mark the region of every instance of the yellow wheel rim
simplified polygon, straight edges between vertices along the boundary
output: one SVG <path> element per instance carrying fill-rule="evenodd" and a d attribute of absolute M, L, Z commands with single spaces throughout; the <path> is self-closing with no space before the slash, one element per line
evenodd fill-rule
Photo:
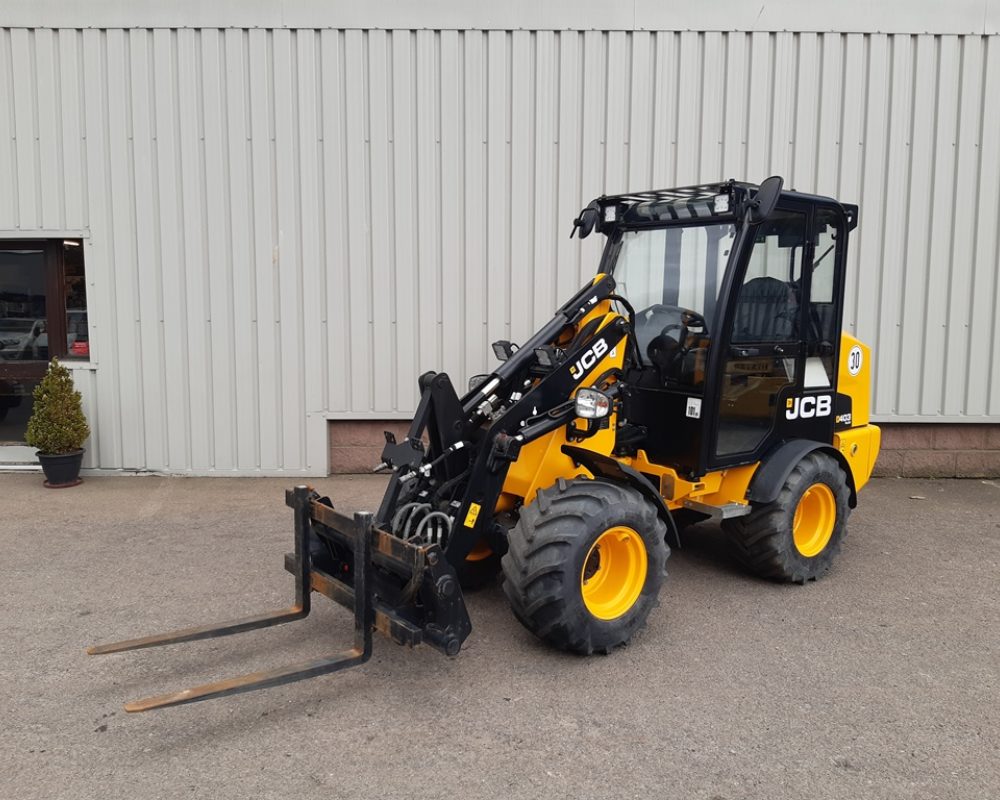
<path fill-rule="evenodd" d="M 806 557 L 813 557 L 822 552 L 829 542 L 834 530 L 836 519 L 836 500 L 832 490 L 825 483 L 816 483 L 806 489 L 799 502 L 795 512 L 793 524 L 793 537 L 795 546 L 799 553 Z"/>
<path fill-rule="evenodd" d="M 617 619 L 631 609 L 640 595 L 646 580 L 648 558 L 645 546 L 639 534 L 630 527 L 616 526 L 607 530 L 599 536 L 589 550 L 581 572 L 581 582 L 582 596 L 587 610 L 595 617 L 605 620 Z"/>

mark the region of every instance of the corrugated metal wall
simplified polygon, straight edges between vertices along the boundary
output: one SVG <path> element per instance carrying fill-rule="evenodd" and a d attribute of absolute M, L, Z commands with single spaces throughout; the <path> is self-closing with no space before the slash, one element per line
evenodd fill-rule
<path fill-rule="evenodd" d="M 415 406 L 417 374 L 445 368 L 459 384 L 490 363 L 489 341 L 523 338 L 596 269 L 600 242 L 569 240 L 570 221 L 583 204 L 602 193 L 736 177 L 757 180 L 777 172 L 798 190 L 826 193 L 861 204 L 861 227 L 854 241 L 845 326 L 876 348 L 875 412 L 883 419 L 1000 421 L 1000 328 L 996 327 L 1000 162 L 1000 53 L 997 36 L 770 33 L 228 29 L 36 30 L 13 28 L 0 31 L 0 226 L 4 236 L 45 231 L 86 233 L 100 466 L 195 471 L 324 471 L 324 419 L 404 417 Z"/>

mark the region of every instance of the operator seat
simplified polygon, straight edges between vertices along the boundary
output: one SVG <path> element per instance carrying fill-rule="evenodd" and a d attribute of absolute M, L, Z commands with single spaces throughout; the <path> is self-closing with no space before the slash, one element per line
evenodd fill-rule
<path fill-rule="evenodd" d="M 798 302 L 793 286 L 776 278 L 764 276 L 751 279 L 741 287 L 736 309 L 732 339 L 733 343 L 764 342 L 777 342 L 795 339 L 798 335 Z"/>

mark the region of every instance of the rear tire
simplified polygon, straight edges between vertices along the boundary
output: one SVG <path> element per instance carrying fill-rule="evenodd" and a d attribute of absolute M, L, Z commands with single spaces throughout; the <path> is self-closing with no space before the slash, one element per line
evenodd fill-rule
<path fill-rule="evenodd" d="M 509 534 L 509 549 L 502 559 L 505 592 L 516 617 L 529 631 L 556 648 L 586 654 L 605 652 L 628 642 L 641 627 L 656 604 L 665 576 L 665 563 L 670 551 L 665 542 L 666 526 L 654 506 L 633 489 L 613 483 L 589 479 L 559 480 L 554 486 L 538 492 L 535 501 L 521 509 L 520 518 Z"/>
<path fill-rule="evenodd" d="M 752 573 L 776 581 L 804 583 L 818 578 L 829 571 L 846 535 L 850 492 L 845 474 L 838 463 L 829 455 L 815 451 L 803 458 L 790 473 L 776 500 L 769 504 L 755 505 L 750 515 L 722 522 L 736 558 Z"/>

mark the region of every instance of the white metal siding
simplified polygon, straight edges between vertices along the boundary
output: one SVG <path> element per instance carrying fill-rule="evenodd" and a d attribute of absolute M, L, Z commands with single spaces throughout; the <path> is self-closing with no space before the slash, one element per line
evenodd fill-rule
<path fill-rule="evenodd" d="M 597 194 L 723 179 L 785 175 L 786 185 L 861 204 L 861 223 L 852 245 L 845 326 L 876 349 L 875 413 L 882 419 L 1000 421 L 1000 329 L 996 326 L 1000 165 L 1000 44 L 997 36 L 528 30 L 48 29 L 6 28 L 0 39 L 0 236 L 85 233 L 95 371 L 88 377 L 101 466 L 179 471 L 324 471 L 324 418 L 387 418 L 412 412 L 419 372 L 444 368 L 459 386 L 491 362 L 488 343 L 500 337 L 522 340 L 595 270 L 602 242 L 569 240 L 570 220 Z"/>
<path fill-rule="evenodd" d="M 772 0 L 759 4 L 728 0 L 700 3 L 682 3 L 659 0 L 507 0 L 501 3 L 452 0 L 379 0 L 373 3 L 344 0 L 172 0 L 168 3 L 139 0 L 130 3 L 119 0 L 5 0 L 0 11 L 0 25 L 33 28 L 243 28 L 433 30 L 466 30 L 745 31 L 833 31 L 849 33 L 882 33 L 995 34 L 1000 32 L 1000 6 L 996 0 L 895 0 L 839 0 L 835 3 Z"/>

